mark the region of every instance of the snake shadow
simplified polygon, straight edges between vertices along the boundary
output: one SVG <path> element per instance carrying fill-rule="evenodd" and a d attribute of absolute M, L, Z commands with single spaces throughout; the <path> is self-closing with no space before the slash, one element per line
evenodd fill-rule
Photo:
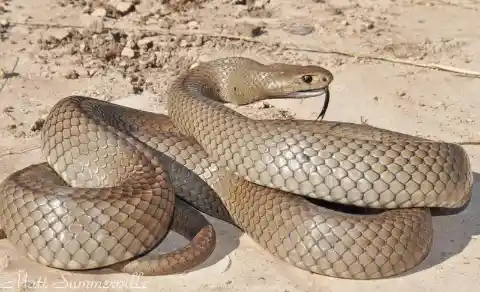
<path fill-rule="evenodd" d="M 211 223 L 215 230 L 216 238 L 216 245 L 212 253 L 207 260 L 196 266 L 178 274 L 186 274 L 201 270 L 218 264 L 223 273 L 230 268 L 231 262 L 230 255 L 240 244 L 240 237 L 245 233 L 235 226 L 224 221 L 208 215 L 202 212 L 202 215 Z M 189 244 L 189 241 L 181 235 L 171 229 L 158 245 L 147 253 L 160 255 L 172 252 L 181 248 Z M 124 274 L 123 272 L 119 272 L 107 266 L 107 267 L 96 268 L 87 270 L 75 270 L 75 273 L 83 275 L 98 275 L 103 276 Z M 220 262 L 223 262 L 227 264 L 221 264 Z"/>
<path fill-rule="evenodd" d="M 204 269 L 217 264 L 220 264 L 223 273 L 230 268 L 231 261 L 230 257 L 231 253 L 239 247 L 240 243 L 240 238 L 244 233 L 241 229 L 231 224 L 224 221 L 208 215 L 204 213 L 201 214 L 211 223 L 215 230 L 216 238 L 216 246 L 209 258 L 202 263 L 182 273 L 190 273 Z M 170 230 L 164 241 L 161 242 L 153 252 L 165 253 L 170 252 L 189 243 L 185 238 L 174 231 Z M 227 264 L 223 265 L 218 262 L 223 262 Z"/>
<path fill-rule="evenodd" d="M 443 213 L 439 211 L 432 210 L 434 234 L 433 243 L 429 254 L 422 263 L 405 274 L 414 273 L 431 268 L 462 252 L 472 239 L 472 238 L 480 234 L 480 174 L 474 171 L 473 176 L 473 184 L 471 200 L 467 206 L 453 214 Z"/>

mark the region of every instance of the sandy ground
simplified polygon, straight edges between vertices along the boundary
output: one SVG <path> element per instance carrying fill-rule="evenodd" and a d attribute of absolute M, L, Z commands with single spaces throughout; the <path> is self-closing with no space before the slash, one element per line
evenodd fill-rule
<path fill-rule="evenodd" d="M 478 114 L 480 80 L 451 73 L 381 61 L 354 58 L 332 53 L 320 53 L 292 50 L 218 37 L 198 36 L 199 31 L 252 38 L 267 43 L 288 42 L 300 48 L 312 48 L 402 59 L 422 63 L 436 63 L 459 68 L 480 71 L 480 42 L 479 1 L 369 0 L 314 1 L 308 0 L 247 1 L 249 5 L 236 1 L 211 0 L 199 2 L 141 0 L 134 3 L 104 3 L 100 1 L 0 0 L 0 86 L 4 85 L 0 97 L 0 179 L 21 168 L 43 160 L 38 149 L 39 141 L 38 127 L 51 106 L 62 97 L 73 94 L 82 94 L 156 112 L 165 112 L 164 87 L 181 71 L 198 61 L 224 56 L 241 55 L 267 62 L 313 63 L 325 66 L 333 72 L 332 99 L 326 119 L 369 124 L 402 132 L 447 141 L 480 141 Z M 477 292 L 480 278 L 480 146 L 465 146 L 470 156 L 475 178 L 472 201 L 467 209 L 457 215 L 434 217 L 435 238 L 431 252 L 423 263 L 408 273 L 391 279 L 368 281 L 341 280 L 307 273 L 273 258 L 239 230 L 225 223 L 212 219 L 218 234 L 217 250 L 205 264 L 187 274 L 152 278 L 138 278 L 122 275 L 77 275 L 43 267 L 18 254 L 7 240 L 0 240 L 1 275 L 0 291 L 44 291 L 62 290 L 93 291 L 327 291 L 444 291 Z M 320 111 L 322 99 L 267 101 L 271 106 L 255 105 L 238 109 L 249 115 L 264 118 L 313 118 Z M 173 234 L 169 238 L 167 250 L 175 248 L 174 242 L 184 242 Z M 77 29 L 48 27 L 34 24 L 58 24 L 77 27 Z M 168 30 L 190 32 L 168 36 L 161 34 Z"/>

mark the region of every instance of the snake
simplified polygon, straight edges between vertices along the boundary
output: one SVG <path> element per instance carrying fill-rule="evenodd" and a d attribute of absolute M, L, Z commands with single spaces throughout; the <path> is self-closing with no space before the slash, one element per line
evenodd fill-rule
<path fill-rule="evenodd" d="M 10 242 L 30 259 L 48 267 L 79 272 L 107 268 L 126 273 L 141 273 L 146 276 L 180 273 L 197 267 L 212 255 L 217 241 L 214 227 L 203 214 L 215 217 L 239 228 L 270 254 L 293 266 L 316 274 L 339 278 L 369 280 L 399 275 L 420 264 L 430 252 L 433 239 L 432 208 L 457 208 L 467 205 L 470 200 L 473 178 L 469 158 L 465 150 L 458 144 L 431 140 L 367 125 L 333 121 L 255 119 L 247 117 L 228 105 L 245 105 L 267 99 L 284 98 L 300 99 L 325 95 L 333 80 L 333 74 L 323 66 L 279 63 L 265 64 L 245 57 L 226 57 L 200 63 L 178 75 L 166 90 L 168 115 L 123 106 L 91 97 L 74 95 L 63 98 L 52 107 L 41 130 L 41 149 L 46 161 L 28 166 L 9 175 L 0 186 L 0 227 Z M 179 249 L 165 253 L 151 252 L 163 241 L 170 229 L 182 235 L 190 242 Z"/>

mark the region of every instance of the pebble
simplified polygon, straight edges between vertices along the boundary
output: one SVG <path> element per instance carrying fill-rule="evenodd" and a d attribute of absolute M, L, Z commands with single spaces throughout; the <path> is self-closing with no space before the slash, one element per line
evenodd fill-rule
<path fill-rule="evenodd" d="M 9 21 L 6 19 L 1 19 L 0 22 L 0 26 L 6 27 L 9 26 Z"/>
<path fill-rule="evenodd" d="M 163 4 L 162 3 L 156 12 L 159 16 L 160 17 L 161 17 L 172 14 L 173 12 L 172 8 L 167 5 Z"/>
<path fill-rule="evenodd" d="M 150 26 L 155 25 L 159 24 L 158 23 L 158 20 L 157 20 L 153 18 L 148 18 L 150 19 L 147 19 L 145 24 Z"/>
<path fill-rule="evenodd" d="M 137 43 L 138 47 L 142 48 L 147 47 L 153 46 L 152 45 L 154 41 L 155 37 L 145 37 L 147 38 L 140 39 Z"/>
<path fill-rule="evenodd" d="M 170 21 L 166 19 L 160 19 L 158 22 L 159 27 L 163 29 L 170 29 L 172 26 L 172 21 Z"/>
<path fill-rule="evenodd" d="M 296 35 L 302 35 L 302 36 L 310 34 L 314 32 L 315 30 L 315 28 L 313 26 L 305 24 L 291 24 L 293 25 L 288 25 L 283 28 L 283 30 L 291 34 Z"/>
<path fill-rule="evenodd" d="M 135 51 L 130 48 L 126 46 L 127 47 L 124 47 L 121 53 L 121 57 L 122 56 L 130 58 L 134 58 L 135 56 Z"/>
<path fill-rule="evenodd" d="M 12 106 L 8 106 L 4 108 L 3 111 L 5 113 L 10 113 L 14 112 L 15 108 Z"/>
<path fill-rule="evenodd" d="M 187 40 L 183 39 L 182 39 L 179 44 L 180 47 L 184 47 L 184 48 L 188 46 L 189 46 L 189 44 Z"/>
<path fill-rule="evenodd" d="M 246 1 L 249 2 L 253 2 L 252 4 L 248 3 L 247 2 L 247 6 L 249 4 L 255 9 L 261 9 L 265 7 L 270 1 L 271 0 L 257 0 L 253 1 Z"/>
<path fill-rule="evenodd" d="M 262 27 L 260 27 L 260 26 L 248 23 L 240 23 L 242 24 L 237 24 L 236 29 L 237 32 L 242 35 L 250 37 L 254 37 L 258 36 L 262 34 Z"/>
<path fill-rule="evenodd" d="M 42 116 L 41 118 L 37 119 L 31 127 L 31 131 L 35 132 L 40 130 L 42 129 L 45 122 L 45 120 Z"/>
<path fill-rule="evenodd" d="M 94 11 L 90 14 L 95 17 L 99 17 L 102 18 L 106 16 L 107 12 L 105 8 L 98 8 L 94 10 Z"/>
<path fill-rule="evenodd" d="M 79 76 L 78 72 L 73 69 L 70 70 L 64 75 L 66 79 L 78 79 L 80 75 Z"/>
<path fill-rule="evenodd" d="M 127 14 L 128 13 L 132 10 L 133 6 L 133 4 L 134 3 L 130 2 L 121 1 L 117 3 L 115 7 L 116 11 L 123 15 Z"/>
<path fill-rule="evenodd" d="M 61 40 L 65 39 L 70 36 L 70 32 L 69 29 L 63 28 L 53 28 L 55 29 L 50 29 L 47 33 L 49 36 L 54 38 L 55 39 L 60 41 Z"/>
<path fill-rule="evenodd" d="M 81 11 L 83 12 L 81 13 L 88 14 L 91 12 L 91 7 L 89 5 L 85 5 L 82 9 Z M 66 4 L 65 5 L 66 7 Z"/>
<path fill-rule="evenodd" d="M 195 38 L 194 45 L 194 46 L 199 47 L 203 45 L 204 41 L 204 40 L 202 36 L 198 36 Z"/>
<path fill-rule="evenodd" d="M 251 107 L 258 109 L 262 109 L 270 108 L 274 107 L 270 104 L 264 101 L 262 101 L 260 102 L 255 104 Z"/>
<path fill-rule="evenodd" d="M 200 24 L 196 21 L 189 21 L 187 24 L 188 28 L 191 29 L 198 29 L 199 25 Z"/>
<path fill-rule="evenodd" d="M 88 31 L 92 33 L 96 33 L 98 34 L 102 32 L 104 27 L 104 23 L 102 19 L 93 19 L 89 25 L 88 26 Z"/>
<path fill-rule="evenodd" d="M 135 48 L 136 44 L 136 42 L 132 39 L 128 39 L 126 42 L 125 47 L 127 47 L 131 49 Z"/>
<path fill-rule="evenodd" d="M 151 54 L 148 58 L 144 58 L 139 60 L 138 63 L 139 63 L 139 67 L 140 69 L 144 69 L 151 66 L 155 66 L 156 60 L 156 56 L 155 54 Z"/>

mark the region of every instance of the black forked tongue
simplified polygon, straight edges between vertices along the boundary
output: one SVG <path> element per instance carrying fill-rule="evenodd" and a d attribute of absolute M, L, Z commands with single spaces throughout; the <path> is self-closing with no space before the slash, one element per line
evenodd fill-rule
<path fill-rule="evenodd" d="M 316 117 L 315 121 L 322 120 L 323 120 L 324 117 L 326 113 L 329 104 L 330 96 L 329 89 L 327 86 L 324 90 L 325 94 L 324 97 L 325 95 L 324 103 L 321 111 L 317 118 Z"/>

